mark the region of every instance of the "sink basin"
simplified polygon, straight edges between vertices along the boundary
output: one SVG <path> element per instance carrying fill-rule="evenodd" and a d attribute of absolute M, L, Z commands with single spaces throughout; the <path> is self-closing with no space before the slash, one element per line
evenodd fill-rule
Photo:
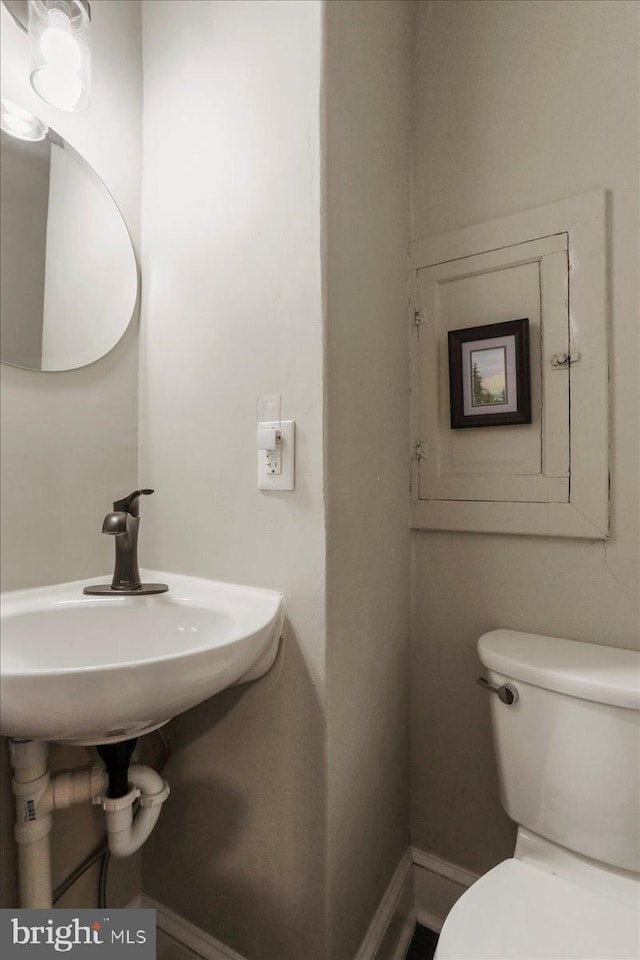
<path fill-rule="evenodd" d="M 0 734 L 16 738 L 40 739 L 85 745 L 115 742 L 146 734 L 228 686 L 256 679 L 266 673 L 275 660 L 284 617 L 283 596 L 275 591 L 147 570 L 141 572 L 145 581 L 167 582 L 170 592 L 151 596 L 85 596 L 81 590 L 89 583 L 104 582 L 108 577 L 2 594 L 0 681 Z"/>

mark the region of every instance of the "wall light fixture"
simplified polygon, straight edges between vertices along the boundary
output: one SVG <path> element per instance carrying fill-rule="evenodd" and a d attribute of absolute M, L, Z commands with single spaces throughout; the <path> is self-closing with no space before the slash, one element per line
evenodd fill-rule
<path fill-rule="evenodd" d="M 4 4 L 17 24 L 28 34 L 30 57 L 30 82 L 36 93 L 46 102 L 59 109 L 67 111 L 81 111 L 89 105 L 91 96 L 90 22 L 90 3 L 84 0 L 3 0 Z"/>
<path fill-rule="evenodd" d="M 2 99 L 0 103 L 0 126 L 3 131 L 15 138 L 32 142 L 44 140 L 48 132 L 48 127 L 34 115 L 28 111 L 8 100 Z"/>

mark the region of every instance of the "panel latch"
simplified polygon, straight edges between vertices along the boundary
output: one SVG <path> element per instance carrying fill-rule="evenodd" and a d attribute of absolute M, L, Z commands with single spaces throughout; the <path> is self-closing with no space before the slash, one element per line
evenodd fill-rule
<path fill-rule="evenodd" d="M 572 353 L 566 353 L 554 354 L 551 358 L 551 365 L 553 369 L 566 369 L 570 366 L 575 365 L 580 361 L 581 357 L 580 353 L 576 352 Z"/>

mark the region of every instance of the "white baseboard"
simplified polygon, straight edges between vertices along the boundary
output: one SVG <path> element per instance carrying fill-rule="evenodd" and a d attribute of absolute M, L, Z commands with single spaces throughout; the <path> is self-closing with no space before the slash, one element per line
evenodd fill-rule
<path fill-rule="evenodd" d="M 390 950 L 389 956 L 384 958 L 378 956 L 384 938 L 398 910 L 402 908 L 403 893 L 409 894 L 413 864 L 411 853 L 408 849 L 403 855 L 384 894 L 354 960 L 395 960 L 396 955 L 400 958 L 404 957 L 415 923 L 415 913 L 410 906 L 409 915 L 402 926 L 397 943 Z M 402 939 L 406 941 L 402 952 Z"/>
<path fill-rule="evenodd" d="M 416 921 L 439 933 L 449 911 L 457 899 L 478 879 L 479 875 L 412 846 L 404 853 L 383 896 L 354 960 L 403 960 L 412 937 Z M 240 955 L 157 901 L 143 894 L 135 898 L 127 906 L 131 908 L 151 908 L 156 910 L 157 927 L 204 960 L 245 960 Z M 388 935 L 394 922 L 398 925 L 398 933 L 389 940 Z"/>
<path fill-rule="evenodd" d="M 414 903 L 418 922 L 439 934 L 447 915 L 459 897 L 478 879 L 478 875 L 434 855 L 426 853 L 417 848 L 410 848 L 413 862 Z"/>
<path fill-rule="evenodd" d="M 390 960 L 405 960 L 406 954 L 414 934 L 417 920 L 415 910 L 412 910 L 410 914 L 407 918 L 403 927 L 400 935 L 397 940 L 395 950 L 390 956 Z M 384 958 L 379 959 L 384 960 Z"/>
<path fill-rule="evenodd" d="M 156 925 L 175 940 L 186 947 L 203 960 L 245 960 L 240 955 L 227 946 L 157 901 L 143 894 L 140 900 L 140 907 L 156 909 Z"/>
<path fill-rule="evenodd" d="M 411 856 L 414 864 L 467 888 L 480 879 L 478 874 L 467 870 L 434 855 L 426 853 L 418 848 L 411 847 Z"/>

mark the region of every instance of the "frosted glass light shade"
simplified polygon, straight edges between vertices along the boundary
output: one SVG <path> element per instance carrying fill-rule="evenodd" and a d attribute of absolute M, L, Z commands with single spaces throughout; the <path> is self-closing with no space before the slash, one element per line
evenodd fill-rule
<path fill-rule="evenodd" d="M 89 106 L 91 95 L 90 31 L 89 5 L 79 0 L 29 0 L 28 30 L 30 51 L 30 79 L 32 87 L 41 98 L 54 107 L 67 111 L 80 111 Z"/>
<path fill-rule="evenodd" d="M 0 103 L 0 126 L 3 131 L 18 139 L 33 142 L 44 140 L 48 131 L 48 127 L 30 112 L 8 100 L 2 99 Z"/>

